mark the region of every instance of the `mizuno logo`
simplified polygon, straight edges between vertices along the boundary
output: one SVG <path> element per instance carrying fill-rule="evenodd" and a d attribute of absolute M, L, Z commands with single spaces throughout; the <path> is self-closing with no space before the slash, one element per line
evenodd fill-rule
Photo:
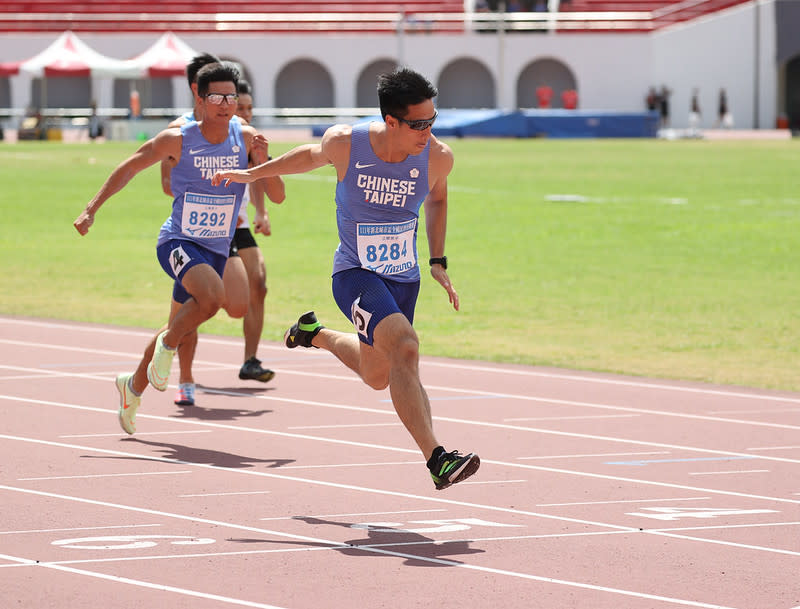
<path fill-rule="evenodd" d="M 357 161 L 355 165 L 356 170 L 357 169 L 362 169 L 372 167 L 376 165 L 376 163 L 367 164 L 363 164 L 359 161 Z"/>
<path fill-rule="evenodd" d="M 191 149 L 190 147 L 189 154 L 191 155 L 198 154 L 205 151 L 207 149 L 203 148 L 197 149 Z"/>

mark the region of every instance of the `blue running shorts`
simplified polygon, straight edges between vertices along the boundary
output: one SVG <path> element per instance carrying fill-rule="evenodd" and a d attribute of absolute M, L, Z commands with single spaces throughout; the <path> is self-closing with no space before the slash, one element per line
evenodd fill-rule
<path fill-rule="evenodd" d="M 157 258 L 164 271 L 175 280 L 173 290 L 173 299 L 177 302 L 183 304 L 192 296 L 184 288 L 181 282 L 183 277 L 187 270 L 199 264 L 209 264 L 216 272 L 222 278 L 227 260 L 227 256 L 220 255 L 190 241 L 174 239 L 157 246 Z"/>
<path fill-rule="evenodd" d="M 408 282 L 395 281 L 361 268 L 351 268 L 334 274 L 332 278 L 332 287 L 333 295 L 341 311 L 353 324 L 361 341 L 369 345 L 373 344 L 374 329 L 381 320 L 395 313 L 402 313 L 413 325 L 414 313 L 420 286 L 420 281 Z"/>

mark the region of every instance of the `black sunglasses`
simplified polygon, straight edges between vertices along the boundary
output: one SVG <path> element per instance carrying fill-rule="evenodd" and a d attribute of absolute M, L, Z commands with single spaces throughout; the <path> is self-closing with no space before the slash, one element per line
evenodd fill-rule
<path fill-rule="evenodd" d="M 407 125 L 413 130 L 419 131 L 423 131 L 431 127 L 434 123 L 438 115 L 438 111 L 435 111 L 433 117 L 426 119 L 412 120 L 410 121 L 400 117 L 396 117 L 398 121 Z"/>

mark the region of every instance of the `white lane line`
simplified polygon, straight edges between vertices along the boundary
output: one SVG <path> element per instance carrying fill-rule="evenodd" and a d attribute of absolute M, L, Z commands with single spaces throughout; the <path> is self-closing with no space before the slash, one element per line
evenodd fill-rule
<path fill-rule="evenodd" d="M 490 374 L 510 375 L 537 378 L 546 378 L 569 381 L 654 389 L 680 392 L 792 403 L 800 404 L 800 397 L 775 395 L 754 390 L 750 392 L 666 384 L 662 381 L 633 380 L 618 378 L 604 378 L 579 374 L 558 373 L 535 370 L 489 366 L 472 363 L 459 363 L 423 357 L 422 362 L 423 366 L 431 366 L 468 371 L 479 371 L 482 375 Z M 10 318 L 0 316 L 0 324 L 21 325 L 69 330 L 80 333 L 90 332 L 118 337 L 122 335 L 152 338 L 154 332 L 133 330 L 110 326 L 95 326 Z M 237 339 L 227 339 L 203 334 L 202 342 L 240 348 L 242 342 Z M 283 344 L 260 343 L 265 350 L 274 350 L 285 354 L 286 350 Z M 16 341 L 17 345 L 59 348 L 55 345 Z M 303 353 L 302 357 L 326 357 L 330 354 L 319 352 L 313 352 Z M 342 376 L 337 378 L 361 382 L 359 378 Z M 121 355 L 138 359 L 138 354 L 121 353 Z M 88 350 L 94 352 L 101 352 L 97 350 Z"/>
<path fill-rule="evenodd" d="M 638 598 L 661 601 L 685 606 L 698 607 L 706 609 L 733 609 L 733 608 L 693 601 L 561 579 L 476 565 L 471 565 L 464 562 L 406 553 L 367 545 L 357 547 L 361 550 L 390 556 L 467 569 L 480 572 L 554 584 Z M 0 485 L 0 489 L 118 509 L 147 513 L 216 526 L 232 528 L 325 545 L 332 549 L 348 549 L 352 550 L 353 546 L 334 541 L 247 526 L 161 511 L 76 497 Z M 103 574 L 65 566 L 54 563 L 37 563 L 33 560 L 0 554 L 0 558 L 32 566 L 48 568 L 120 582 L 193 596 L 266 609 L 276 609 L 271 605 L 256 604 L 232 598 L 206 594 L 191 590 Z"/>
<path fill-rule="evenodd" d="M 745 449 L 751 451 L 759 451 L 782 450 L 791 450 L 800 449 L 800 446 L 774 446 L 770 447 L 755 447 Z"/>
<path fill-rule="evenodd" d="M 717 417 L 672 411 L 657 410 L 581 401 L 541 397 L 529 395 L 511 394 L 499 394 L 472 389 L 466 389 L 426 384 L 426 389 L 466 393 L 479 395 L 484 394 L 493 395 L 538 403 L 575 406 L 600 410 L 608 410 L 694 420 L 711 421 L 717 423 L 722 423 L 800 431 L 800 426 L 762 421 Z"/>
<path fill-rule="evenodd" d="M 571 432 L 549 429 L 438 416 L 434 416 L 433 420 L 487 428 L 519 431 L 564 437 L 577 438 L 650 447 L 667 448 L 678 451 L 751 458 L 752 456 L 737 452 L 667 444 L 635 439 Z M 314 436 L 237 426 L 144 414 L 138 417 L 169 422 L 240 431 L 250 431 L 283 437 L 288 437 L 388 450 L 401 450 L 380 445 Z M 396 416 L 395 411 L 315 401 L 256 395 L 253 399 L 282 402 L 292 404 L 308 405 L 338 410 L 345 410 L 392 416 Z M 0 395 L 0 399 L 55 406 L 107 413 L 107 409 L 6 395 Z M 758 459 L 800 464 L 800 459 L 760 455 Z M 106 377 L 93 377 L 87 377 L 108 381 Z M 404 452 L 417 453 L 409 449 Z"/>
<path fill-rule="evenodd" d="M 483 459 L 483 463 L 591 478 L 629 482 L 638 484 L 686 490 L 691 492 L 708 493 L 768 500 L 777 502 L 796 503 L 800 502 L 789 498 L 769 497 L 716 489 L 708 489 L 669 483 L 557 468 Z M 357 442 L 300 434 L 293 434 L 243 426 L 207 422 L 137 414 L 137 417 L 174 422 L 180 421 L 182 424 L 233 430 L 239 432 L 245 431 L 267 435 L 300 439 L 399 452 L 418 454 L 416 450 L 369 443 Z M 108 415 L 107 409 L 10 396 L 0 396 L 3 399 L 97 412 Z M 542 433 L 553 433 L 557 435 L 586 438 L 616 442 L 662 446 L 661 444 L 584 434 L 573 434 L 542 429 Z M 743 455 L 726 451 L 666 445 L 666 447 L 679 450 L 713 454 L 752 457 L 752 455 Z M 435 417 L 433 419 L 504 428 L 511 426 L 479 423 L 454 419 Z M 14 436 L 0 435 L 0 438 L 4 438 L 39 443 L 48 443 L 42 440 Z M 759 456 L 760 460 L 800 463 L 796 460 L 775 457 Z M 96 448 L 79 446 L 80 449 L 102 451 Z M 50 443 L 73 448 L 77 447 L 67 444 Z M 526 431 L 535 431 L 531 428 L 520 428 Z M 152 460 L 159 460 L 159 457 L 147 457 Z M 169 462 L 184 463 L 180 461 Z"/>
<path fill-rule="evenodd" d="M 514 480 L 477 480 L 472 479 L 459 483 L 462 485 L 477 485 L 494 484 L 517 483 L 525 483 L 529 480 L 518 479 Z"/>
<path fill-rule="evenodd" d="M 703 472 L 689 472 L 689 475 L 697 476 L 708 475 L 719 475 L 734 474 L 757 473 L 769 473 L 771 470 L 765 470 L 741 470 L 725 471 Z"/>
<path fill-rule="evenodd" d="M 262 603 L 258 603 L 212 594 L 161 584 L 85 570 L 53 563 L 43 563 L 24 558 L 0 554 L 0 558 L 29 566 L 49 569 L 111 581 L 117 583 L 124 583 L 146 588 L 176 593 L 187 596 L 218 601 L 225 603 L 262 609 L 284 609 L 275 605 L 270 605 Z"/>
<path fill-rule="evenodd" d="M 394 423 L 375 423 L 353 424 L 340 424 L 322 425 L 290 426 L 286 429 L 296 430 L 307 429 L 337 429 L 360 428 L 383 427 L 395 427 L 400 426 L 403 424 L 399 421 Z"/>
<path fill-rule="evenodd" d="M 768 414 L 777 413 L 796 412 L 800 412 L 800 408 L 783 408 L 779 409 L 737 409 L 715 410 L 706 411 L 708 414 L 717 415 L 748 414 Z"/>
<path fill-rule="evenodd" d="M 545 421 L 560 421 L 573 420 L 596 419 L 628 418 L 632 418 L 642 416 L 639 414 L 620 414 L 618 415 L 595 415 L 573 416 L 535 417 L 508 418 L 502 419 L 505 422 Z"/>
<path fill-rule="evenodd" d="M 601 410 L 606 410 L 678 418 L 690 420 L 700 420 L 731 424 L 787 430 L 800 431 L 800 426 L 762 421 L 726 418 L 672 411 L 654 410 L 616 405 L 541 397 L 529 395 L 500 393 L 457 387 L 426 385 L 427 390 L 438 390 L 471 395 L 483 395 L 501 398 L 508 398 L 539 403 L 575 406 Z M 299 400 L 292 400 L 286 397 L 263 395 L 253 395 L 242 392 L 233 392 L 204 388 L 205 392 L 223 395 L 241 396 L 245 395 L 257 399 L 290 403 L 300 403 L 318 405 L 322 403 Z M 299 372 L 286 369 L 280 374 L 312 377 L 316 379 L 325 378 L 361 382 L 358 378 L 352 375 L 345 376 L 337 375 L 325 375 L 314 372 Z M 71 374 L 74 378 L 87 379 L 109 382 L 114 377 L 94 374 Z M 349 406 L 327 404 L 328 407 L 356 410 L 394 413 L 393 408 L 382 411 L 374 409 L 365 409 Z M 0 368 L 34 371 L 38 370 L 0 364 Z"/>
<path fill-rule="evenodd" d="M 647 529 L 647 531 L 656 533 L 661 532 L 676 532 L 689 531 L 712 530 L 746 529 L 755 528 L 793 526 L 800 526 L 800 521 L 790 521 L 786 522 L 773 522 L 751 523 L 740 524 L 706 525 L 687 527 L 675 527 L 651 529 Z"/>
<path fill-rule="evenodd" d="M 474 508 L 503 513 L 535 517 L 563 522 L 570 522 L 620 531 L 638 531 L 637 527 L 599 522 L 499 506 L 452 500 L 438 497 L 425 496 L 324 481 L 243 469 L 232 470 L 212 465 L 192 463 L 164 457 L 147 457 L 151 460 L 190 465 L 198 468 L 237 473 L 303 483 L 312 485 L 364 492 L 371 494 L 398 497 L 442 504 Z M 796 504 L 800 501 L 780 498 L 768 498 L 736 492 L 701 489 L 681 485 L 631 480 L 644 484 L 652 484 L 660 487 L 679 488 L 686 490 L 731 496 L 765 499 Z M 113 450 L 63 444 L 47 441 L 13 437 L 0 435 L 0 438 L 13 439 L 31 443 L 98 452 L 102 454 L 109 454 L 141 457 L 141 455 Z M 13 490 L 24 492 L 41 493 L 40 491 L 31 491 L 7 487 Z M 605 477 L 592 474 L 587 475 L 591 477 Z M 546 469 L 527 466 L 533 469 Z"/>
<path fill-rule="evenodd" d="M 114 477 L 157 475 L 166 475 L 189 474 L 194 473 L 190 470 L 182 470 L 180 471 L 156 472 L 115 473 L 84 475 L 59 476 L 39 477 L 18 478 L 19 481 L 61 480 L 74 479 L 86 479 Z"/>
<path fill-rule="evenodd" d="M 791 550 L 785 550 L 777 548 L 760 546 L 735 542 L 730 542 L 723 540 L 679 534 L 672 533 L 661 531 L 645 531 L 646 533 L 665 537 L 680 539 L 687 541 L 694 541 L 730 547 L 734 547 L 738 549 L 755 550 L 762 552 L 766 552 L 796 557 L 800 557 L 800 552 Z"/>
<path fill-rule="evenodd" d="M 136 434 L 137 437 L 143 436 L 164 435 L 198 434 L 207 433 L 212 433 L 212 430 L 179 430 L 174 431 L 166 431 L 160 432 L 144 431 Z M 114 433 L 92 434 L 82 434 L 60 435 L 58 437 L 63 439 L 76 438 L 87 438 L 110 437 L 119 437 L 119 432 Z"/>
<path fill-rule="evenodd" d="M 388 466 L 411 465 L 419 467 L 420 465 L 420 461 L 396 461 L 394 462 L 381 462 L 359 463 L 343 463 L 329 464 L 307 465 L 283 465 L 279 468 L 282 470 L 287 469 L 316 469 L 357 467 Z"/>
<path fill-rule="evenodd" d="M 480 366 L 476 364 L 465 364 L 423 359 L 423 365 L 480 372 L 482 375 L 492 373 L 527 377 L 556 379 L 561 380 L 622 386 L 711 395 L 792 403 L 800 403 L 800 397 L 779 396 L 760 392 L 756 388 L 751 392 L 717 389 L 709 389 L 701 387 L 691 387 L 666 384 L 662 381 L 636 381 L 621 379 L 589 377 L 578 374 L 553 373 L 534 370 L 522 370 L 511 368 Z"/>
<path fill-rule="evenodd" d="M 310 518 L 324 518 L 341 517 L 366 516 L 387 515 L 417 513 L 422 513 L 443 512 L 448 510 L 442 508 L 430 508 L 432 509 L 418 510 L 406 510 L 392 511 L 370 512 L 349 513 L 321 514 L 309 515 Z M 260 520 L 268 521 L 275 520 L 292 520 L 297 518 L 294 516 L 282 516 L 280 517 L 270 517 L 260 518 Z"/>
<path fill-rule="evenodd" d="M 269 494 L 273 491 L 262 490 L 260 491 L 252 491 L 230 492 L 215 493 L 193 494 L 186 494 L 180 495 L 177 497 L 184 498 L 209 497 L 225 496 L 244 495 Z"/>
<path fill-rule="evenodd" d="M 522 460 L 539 460 L 560 459 L 604 457 L 619 456 L 628 456 L 651 455 L 670 454 L 670 451 L 650 451 L 646 452 L 633 452 L 611 453 L 572 454 L 564 455 L 525 456 L 516 458 Z"/>
<path fill-rule="evenodd" d="M 536 504 L 536 507 L 550 507 L 573 506 L 598 505 L 610 504 L 641 503 L 653 502 L 664 503 L 669 503 L 679 501 L 690 501 L 707 500 L 711 498 L 707 496 L 700 497 L 694 497 L 674 498 L 670 497 L 666 498 L 647 499 L 627 500 L 600 501 L 588 502 L 555 503 L 545 504 Z"/>
<path fill-rule="evenodd" d="M 345 490 L 351 490 L 407 499 L 413 499 L 444 504 L 478 508 L 497 512 L 531 516 L 619 530 L 636 530 L 631 527 L 559 516 L 499 506 L 457 501 L 448 499 L 389 490 L 371 488 L 355 485 L 307 478 L 264 471 L 241 468 L 233 469 L 205 463 L 197 463 L 166 457 L 147 455 L 124 451 L 71 444 L 0 434 L 0 439 L 12 440 L 32 444 L 112 455 L 158 462 L 188 466 L 220 472 L 242 474 Z M 11 490 L 17 490 L 34 493 L 46 493 L 38 491 L 8 487 Z M 0 484 L 0 489 L 6 488 Z M 800 503 L 789 500 L 785 500 L 794 503 Z"/>
<path fill-rule="evenodd" d="M 96 526 L 86 527 L 55 528 L 49 529 L 18 530 L 12 531 L 0 531 L 0 535 L 29 534 L 36 534 L 58 532 L 91 531 L 95 530 L 132 528 L 155 527 L 163 526 L 160 524 L 142 524 L 134 525 L 126 524 L 124 525 Z"/>

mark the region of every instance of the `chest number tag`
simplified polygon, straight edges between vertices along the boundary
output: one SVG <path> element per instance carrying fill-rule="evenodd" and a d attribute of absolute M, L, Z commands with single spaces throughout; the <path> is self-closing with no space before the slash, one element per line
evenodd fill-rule
<path fill-rule="evenodd" d="M 184 198 L 182 218 L 182 234 L 196 238 L 216 238 L 229 236 L 236 198 L 234 194 L 224 195 L 202 194 L 186 192 Z"/>
<path fill-rule="evenodd" d="M 398 274 L 414 267 L 416 263 L 413 242 L 417 221 L 413 219 L 402 223 L 380 224 L 372 224 L 358 223 L 357 228 L 357 242 L 359 259 L 363 268 L 385 275 Z"/>

